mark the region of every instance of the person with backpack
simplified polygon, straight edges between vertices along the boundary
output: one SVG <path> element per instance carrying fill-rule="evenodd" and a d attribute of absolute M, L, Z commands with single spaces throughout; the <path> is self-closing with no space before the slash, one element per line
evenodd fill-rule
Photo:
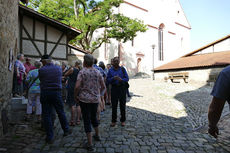
<path fill-rule="evenodd" d="M 40 80 L 38 78 L 38 70 L 41 66 L 41 63 L 39 61 L 35 61 L 34 65 L 35 67 L 35 69 L 30 71 L 29 72 L 26 79 L 26 82 L 28 86 L 28 96 L 27 111 L 27 115 L 25 119 L 27 120 L 31 118 L 31 115 L 33 110 L 33 106 L 35 106 L 36 110 L 37 122 L 40 122 L 41 120 L 41 116 L 42 110 L 40 100 Z"/>

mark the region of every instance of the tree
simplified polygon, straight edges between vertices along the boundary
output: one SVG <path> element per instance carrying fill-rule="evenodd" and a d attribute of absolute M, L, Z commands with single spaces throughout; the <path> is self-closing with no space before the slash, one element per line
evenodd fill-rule
<path fill-rule="evenodd" d="M 132 39 L 136 36 L 138 32 L 145 32 L 147 29 L 143 22 L 137 19 L 132 19 L 123 15 L 119 13 L 113 13 L 114 8 L 118 8 L 123 1 L 124 0 L 104 0 L 100 1 L 92 0 L 32 0 L 38 11 L 50 17 L 58 20 L 69 25 L 81 30 L 82 33 L 75 38 L 71 43 L 81 46 L 84 50 L 88 50 L 92 53 L 97 49 L 104 43 L 109 43 L 112 38 L 113 38 L 124 43 Z"/>

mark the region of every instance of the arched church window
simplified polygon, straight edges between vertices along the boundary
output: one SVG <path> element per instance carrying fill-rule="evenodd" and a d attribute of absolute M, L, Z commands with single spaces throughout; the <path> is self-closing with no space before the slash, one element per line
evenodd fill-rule
<path fill-rule="evenodd" d="M 162 25 L 161 23 L 158 29 L 158 44 L 159 48 L 158 46 L 159 54 L 159 60 L 162 61 L 164 60 L 164 51 L 163 53 L 164 48 L 163 45 L 164 47 L 163 35 L 163 31 L 165 26 L 162 22 Z"/>

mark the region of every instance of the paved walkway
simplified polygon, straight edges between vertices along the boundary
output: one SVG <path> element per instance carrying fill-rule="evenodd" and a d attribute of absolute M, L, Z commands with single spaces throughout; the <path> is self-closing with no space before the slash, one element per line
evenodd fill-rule
<path fill-rule="evenodd" d="M 222 153 L 230 151 L 230 129 L 230 115 L 226 115 L 228 108 L 227 104 L 224 110 L 225 114 L 220 123 L 220 129 L 221 135 L 217 140 L 211 137 L 207 133 L 207 111 L 211 98 L 209 94 L 211 90 L 211 86 L 201 86 L 197 84 L 173 83 L 158 82 L 147 79 L 132 79 L 130 82 L 130 91 L 133 97 L 127 101 L 127 121 L 125 127 L 121 127 L 119 122 L 116 127 L 109 127 L 111 117 L 111 109 L 108 105 L 105 114 L 101 116 L 101 122 L 100 129 L 102 141 L 100 142 L 94 142 L 96 148 L 96 152 L 109 152 L 107 153 L 120 152 L 127 153 L 132 152 L 136 153 L 137 152 L 145 153 L 152 152 L 166 153 L 201 152 L 206 152 L 210 153 L 215 152 L 220 152 Z M 74 153 L 78 152 L 82 153 L 87 151 L 83 149 L 82 144 L 86 139 L 82 123 L 78 126 L 74 126 L 72 135 L 62 138 L 63 133 L 58 122 L 56 122 L 55 135 L 55 140 L 54 144 L 50 145 L 45 144 L 45 133 L 39 130 L 39 124 L 26 122 L 20 125 L 16 125 L 10 135 L 5 136 L 3 139 L 0 139 L 0 152 L 15 153 Z M 69 112 L 67 114 L 69 118 Z"/>

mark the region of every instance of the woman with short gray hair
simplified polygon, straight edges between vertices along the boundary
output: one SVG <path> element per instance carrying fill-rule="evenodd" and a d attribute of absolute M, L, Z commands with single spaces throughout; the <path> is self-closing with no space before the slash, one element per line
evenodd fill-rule
<path fill-rule="evenodd" d="M 25 74 L 26 74 L 24 65 L 23 63 L 24 59 L 24 55 L 22 54 L 18 54 L 17 57 L 17 59 L 14 64 L 14 68 L 13 83 L 13 97 L 15 97 L 22 96 L 23 94 L 23 81 Z"/>

